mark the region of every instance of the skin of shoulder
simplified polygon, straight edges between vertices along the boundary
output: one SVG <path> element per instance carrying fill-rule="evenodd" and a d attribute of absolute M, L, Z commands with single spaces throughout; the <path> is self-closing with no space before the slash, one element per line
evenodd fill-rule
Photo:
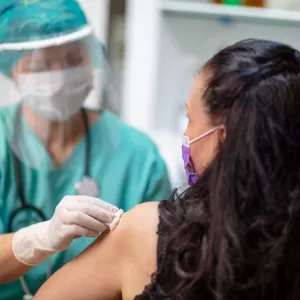
<path fill-rule="evenodd" d="M 136 206 L 135 208 L 123 215 L 119 224 L 115 230 L 101 235 L 94 243 L 75 259 L 66 265 L 57 272 L 43 285 L 34 298 L 35 300 L 60 299 L 71 299 L 75 300 L 84 299 L 89 300 L 104 299 L 132 299 L 137 295 L 143 292 L 145 286 L 151 282 L 151 275 L 156 271 L 157 263 L 157 232 L 159 219 L 157 202 L 148 202 Z"/>
<path fill-rule="evenodd" d="M 152 274 L 156 271 L 157 265 L 157 242 L 158 238 L 157 233 L 159 220 L 158 209 L 158 203 L 156 202 L 142 204 L 138 205 L 123 218 L 125 230 L 122 234 L 122 237 L 126 235 L 127 230 L 132 231 L 130 241 L 131 244 L 127 246 L 129 260 L 126 259 L 124 272 L 125 276 L 122 288 L 123 299 L 133 299 L 135 295 L 142 293 L 146 285 L 150 284 Z"/>

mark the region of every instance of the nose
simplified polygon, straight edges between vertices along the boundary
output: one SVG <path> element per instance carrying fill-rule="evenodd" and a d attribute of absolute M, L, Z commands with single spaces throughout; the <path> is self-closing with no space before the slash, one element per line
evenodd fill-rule
<path fill-rule="evenodd" d="M 64 65 L 66 65 L 61 61 L 55 60 L 57 61 L 53 61 L 53 63 L 51 65 L 51 70 L 56 71 L 58 71 L 64 69 Z"/>

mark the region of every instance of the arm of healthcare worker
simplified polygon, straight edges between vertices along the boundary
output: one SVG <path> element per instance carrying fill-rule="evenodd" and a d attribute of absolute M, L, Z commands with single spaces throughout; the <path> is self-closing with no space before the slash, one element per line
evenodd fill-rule
<path fill-rule="evenodd" d="M 14 234 L 2 234 L 4 235 L 0 235 L 0 283 L 2 284 L 9 283 L 9 282 L 14 280 L 23 274 L 27 272 L 30 268 L 31 267 L 22 263 L 15 257 L 13 253 L 12 246 Z"/>
<path fill-rule="evenodd" d="M 96 238 L 100 233 L 110 229 L 114 229 L 118 223 L 123 211 L 114 206 L 99 199 L 83 196 L 66 196 L 57 207 L 53 216 L 49 221 L 38 223 L 22 229 L 13 234 L 5 235 L 0 235 L 1 248 L 0 255 L 0 282 L 6 283 L 16 279 L 27 271 L 32 266 L 38 265 L 55 253 L 67 249 L 75 238 L 84 237 Z"/>
<path fill-rule="evenodd" d="M 97 241 L 93 244 L 78 257 L 66 265 L 52 276 L 40 289 L 34 297 L 35 300 L 63 300 L 67 299 L 78 300 L 93 300 L 99 299 L 103 300 L 114 299 L 134 299 L 135 296 L 143 292 L 145 286 L 151 282 L 151 275 L 156 271 L 156 260 L 158 217 L 158 204 L 155 202 L 140 204 L 123 216 L 118 226 L 114 231 L 100 236 Z"/>

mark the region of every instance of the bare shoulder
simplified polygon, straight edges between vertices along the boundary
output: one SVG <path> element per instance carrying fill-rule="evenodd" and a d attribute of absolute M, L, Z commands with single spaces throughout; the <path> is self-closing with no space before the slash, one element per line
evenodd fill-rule
<path fill-rule="evenodd" d="M 147 253 L 152 256 L 152 254 L 156 254 L 157 240 L 157 232 L 159 220 L 158 206 L 158 202 L 148 202 L 136 206 L 131 210 L 123 215 L 121 219 L 119 224 L 115 230 L 114 235 L 118 238 L 123 240 L 124 250 L 129 252 L 128 255 L 133 254 L 137 258 L 140 252 L 145 257 Z"/>
<path fill-rule="evenodd" d="M 133 260 L 135 267 L 145 270 L 148 269 L 150 274 L 152 274 L 156 267 L 156 258 L 157 242 L 158 238 L 157 234 L 159 219 L 158 206 L 159 202 L 149 202 L 137 205 L 134 208 L 123 215 L 117 227 L 112 231 L 100 236 L 93 246 L 101 251 L 106 244 L 106 248 L 110 248 L 114 253 L 118 253 L 119 259 L 124 260 L 123 265 L 128 266 L 130 265 L 130 261 Z"/>
<path fill-rule="evenodd" d="M 124 272 L 124 281 L 122 284 L 122 293 L 125 299 L 132 299 L 134 296 L 143 292 L 145 286 L 150 283 L 152 274 L 156 271 L 157 263 L 157 232 L 159 220 L 158 203 L 155 202 L 140 204 L 123 216 L 117 229 L 122 237 L 127 236 L 127 240 L 123 242 L 123 250 L 127 253 Z"/>
<path fill-rule="evenodd" d="M 122 259 L 128 262 L 133 255 L 136 259 L 141 252 L 146 256 L 154 254 L 156 255 L 157 239 L 157 232 L 159 219 L 158 208 L 158 202 L 150 202 L 148 203 L 140 204 L 134 207 L 134 208 L 123 215 L 118 225 L 114 230 L 105 233 L 100 236 L 90 248 L 94 249 L 95 253 L 104 251 L 104 248 L 111 255 L 116 254 L 119 260 Z"/>
<path fill-rule="evenodd" d="M 149 202 L 137 205 L 133 209 L 128 212 L 124 214 L 119 225 L 121 227 L 130 227 L 137 235 L 141 232 L 149 231 L 149 234 L 151 234 L 153 230 L 157 229 L 159 219 L 158 208 L 158 202 Z"/>

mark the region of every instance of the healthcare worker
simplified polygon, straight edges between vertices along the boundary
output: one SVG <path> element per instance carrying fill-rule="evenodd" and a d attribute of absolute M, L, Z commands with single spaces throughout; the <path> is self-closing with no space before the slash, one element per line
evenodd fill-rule
<path fill-rule="evenodd" d="M 6 285 L 0 285 L 0 300 L 21 299 L 24 294 L 28 300 L 50 275 L 85 249 L 93 240 L 87 237 L 94 237 L 107 228 L 113 229 L 117 223 L 121 214 L 139 203 L 164 199 L 170 195 L 170 185 L 166 167 L 156 147 L 147 137 L 123 123 L 112 113 L 106 110 L 92 111 L 86 108 L 85 101 L 94 91 L 95 82 L 98 75 L 105 72 L 106 63 L 103 45 L 97 41 L 85 16 L 77 2 L 73 0 L 7 0 L 0 3 L 0 70 L 3 75 L 0 82 L 2 107 L 0 114 L 0 281 Z M 102 198 L 106 203 L 88 197 Z M 66 195 L 79 195 L 74 198 L 63 197 Z"/>

